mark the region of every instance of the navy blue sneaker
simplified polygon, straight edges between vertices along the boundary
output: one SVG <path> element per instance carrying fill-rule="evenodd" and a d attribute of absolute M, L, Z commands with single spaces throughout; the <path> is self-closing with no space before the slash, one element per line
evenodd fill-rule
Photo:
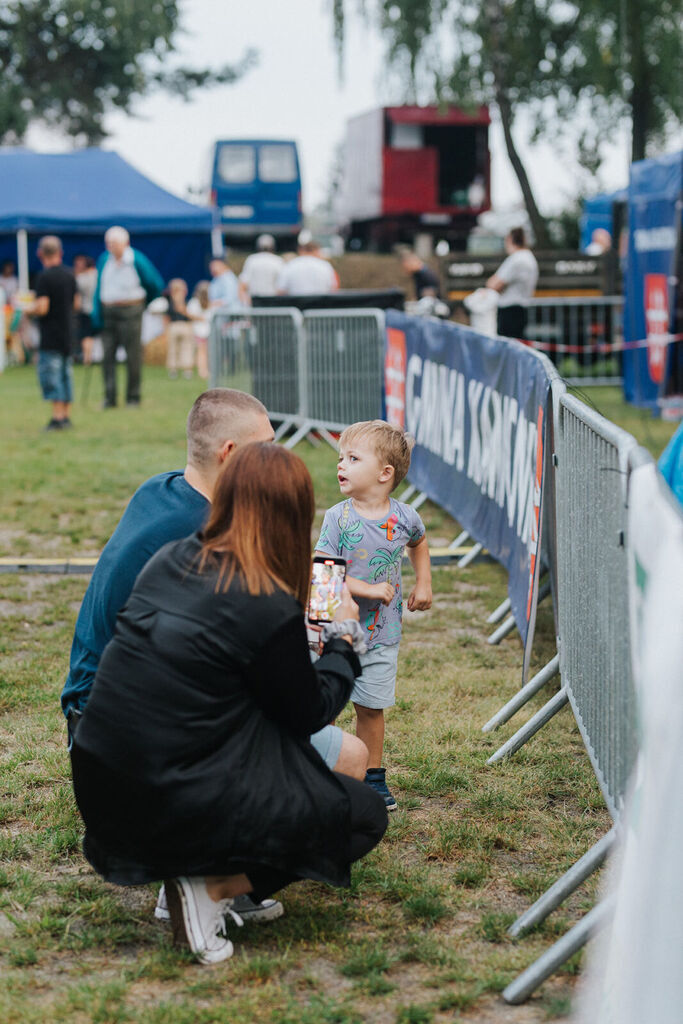
<path fill-rule="evenodd" d="M 369 769 L 366 773 L 364 782 L 370 786 L 383 798 L 387 811 L 391 812 L 397 810 L 397 803 L 394 797 L 388 789 L 385 776 L 386 772 L 386 768 L 378 768 L 376 769 Z"/>

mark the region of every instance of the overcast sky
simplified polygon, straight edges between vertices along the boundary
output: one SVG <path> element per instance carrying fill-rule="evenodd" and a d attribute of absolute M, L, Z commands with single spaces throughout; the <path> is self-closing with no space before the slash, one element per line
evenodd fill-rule
<path fill-rule="evenodd" d="M 383 66 L 381 39 L 355 18 L 348 28 L 344 81 L 339 82 L 328 0 L 181 0 L 183 33 L 179 38 L 179 61 L 196 66 L 215 66 L 234 61 L 250 46 L 259 51 L 259 64 L 236 85 L 204 91 L 189 103 L 159 93 L 136 104 L 134 117 L 112 114 L 107 121 L 110 134 L 104 148 L 113 149 L 156 182 L 185 198 L 189 188 L 207 187 L 208 155 L 216 138 L 249 137 L 295 138 L 300 145 L 305 210 L 311 210 L 325 195 L 336 144 L 343 138 L 346 118 L 377 106 L 403 102 L 398 85 Z M 553 212 L 567 205 L 568 198 L 576 194 L 576 174 L 571 162 L 546 148 L 527 149 L 521 133 L 518 139 L 543 212 Z M 496 207 L 507 208 L 521 201 L 518 186 L 506 156 L 500 129 L 495 125 L 491 129 L 493 200 Z M 627 184 L 627 140 L 620 138 L 602 172 L 602 186 L 611 189 Z M 43 150 L 68 148 L 68 143 L 32 129 L 28 144 Z"/>

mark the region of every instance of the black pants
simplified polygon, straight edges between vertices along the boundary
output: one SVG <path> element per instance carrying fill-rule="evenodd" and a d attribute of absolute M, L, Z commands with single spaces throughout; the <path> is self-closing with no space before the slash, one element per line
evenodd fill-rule
<path fill-rule="evenodd" d="M 497 313 L 497 331 L 500 336 L 518 339 L 523 339 L 527 321 L 527 311 L 522 305 L 512 305 L 505 307 L 499 307 Z"/>
<path fill-rule="evenodd" d="M 387 828 L 388 816 L 383 800 L 371 787 L 348 776 L 338 773 L 333 773 L 345 789 L 350 803 L 351 827 L 350 857 L 352 862 L 362 859 L 380 842 Z M 252 884 L 253 890 L 249 895 L 256 902 L 260 902 L 293 882 L 300 880 L 295 876 L 267 867 L 244 863 L 236 865 L 231 863 L 231 873 L 245 873 Z"/>
<path fill-rule="evenodd" d="M 103 324 L 102 335 L 103 352 L 104 400 L 106 406 L 115 406 L 117 401 L 116 366 L 116 353 L 119 345 L 123 346 L 127 359 L 127 381 L 126 402 L 137 404 L 140 400 L 140 392 L 142 357 L 141 326 L 144 304 L 141 302 L 129 305 L 104 307 L 102 313 Z"/>

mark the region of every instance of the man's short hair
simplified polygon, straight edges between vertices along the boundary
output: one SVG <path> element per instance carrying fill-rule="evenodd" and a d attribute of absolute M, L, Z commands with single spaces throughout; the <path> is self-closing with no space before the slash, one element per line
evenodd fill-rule
<path fill-rule="evenodd" d="M 39 240 L 38 247 L 38 253 L 44 256 L 51 257 L 62 254 L 63 250 L 62 243 L 59 237 L 52 235 L 48 235 L 43 237 Z"/>
<path fill-rule="evenodd" d="M 526 238 L 524 228 L 520 227 L 513 227 L 509 233 L 509 237 L 513 245 L 519 248 L 524 248 L 526 245 Z"/>
<path fill-rule="evenodd" d="M 187 419 L 187 460 L 190 465 L 199 468 L 209 468 L 215 463 L 219 450 L 228 439 L 238 443 L 252 431 L 254 417 L 268 414 L 265 406 L 256 398 L 238 390 L 227 388 L 213 388 L 202 393 L 193 404 Z"/>
<path fill-rule="evenodd" d="M 256 246 L 259 251 L 263 251 L 274 252 L 276 247 L 275 238 L 270 234 L 266 233 L 258 236 L 256 242 Z"/>
<path fill-rule="evenodd" d="M 130 237 L 128 231 L 121 226 L 116 225 L 109 228 L 104 234 L 105 245 L 112 241 L 119 241 L 127 245 L 130 241 Z"/>
<path fill-rule="evenodd" d="M 390 465 L 395 469 L 392 490 L 404 479 L 410 467 L 411 453 L 415 441 L 412 436 L 382 420 L 372 421 L 361 421 L 350 426 L 343 431 L 339 440 L 339 446 L 353 447 L 354 443 L 363 442 L 371 447 L 382 465 Z"/>

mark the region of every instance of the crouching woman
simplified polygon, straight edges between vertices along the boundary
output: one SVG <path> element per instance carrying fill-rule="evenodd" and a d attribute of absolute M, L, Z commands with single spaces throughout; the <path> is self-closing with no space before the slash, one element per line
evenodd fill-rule
<path fill-rule="evenodd" d="M 167 545 L 148 562 L 118 619 L 115 635 L 103 654 L 92 693 L 71 750 L 75 795 L 86 826 L 84 853 L 94 868 L 110 882 L 130 886 L 164 879 L 175 940 L 190 947 L 203 963 L 216 963 L 232 955 L 232 944 L 223 933 L 223 921 L 234 897 L 249 892 L 257 902 L 295 881 L 308 878 L 348 886 L 351 863 L 367 854 L 380 840 L 388 824 L 383 802 L 369 786 L 328 769 L 307 738 L 335 717 L 346 703 L 360 667 L 350 641 L 359 612 L 347 591 L 335 618 L 346 623 L 341 635 L 328 640 L 315 667 L 310 663 L 303 611 L 310 579 L 310 542 L 314 503 L 312 482 L 303 461 L 282 447 L 262 443 L 245 445 L 228 462 L 215 492 L 210 519 L 203 533 Z"/>

